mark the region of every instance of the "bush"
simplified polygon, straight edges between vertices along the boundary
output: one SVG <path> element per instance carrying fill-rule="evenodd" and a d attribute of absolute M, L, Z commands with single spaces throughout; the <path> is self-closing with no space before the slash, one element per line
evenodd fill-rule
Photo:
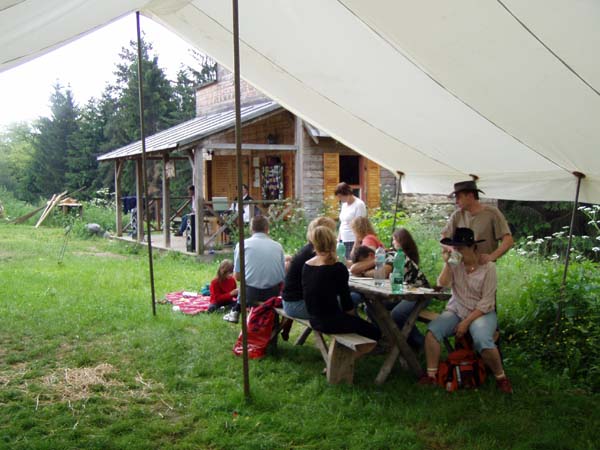
<path fill-rule="evenodd" d="M 515 347 L 533 360 L 538 359 L 548 369 L 561 372 L 575 382 L 582 384 L 597 392 L 600 388 L 600 329 L 598 325 L 600 317 L 600 272 L 596 264 L 588 261 L 580 263 L 573 263 L 570 267 L 563 296 L 561 293 L 561 286 L 563 271 L 562 266 L 556 265 L 549 270 L 533 277 L 526 285 L 524 290 L 518 300 L 518 307 L 512 311 L 505 328 L 510 345 Z M 556 322 L 559 304 L 562 306 L 560 316 Z"/>

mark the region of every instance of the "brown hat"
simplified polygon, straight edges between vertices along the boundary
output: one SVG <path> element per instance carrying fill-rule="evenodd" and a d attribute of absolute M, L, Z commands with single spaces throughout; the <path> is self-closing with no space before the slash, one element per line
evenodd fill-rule
<path fill-rule="evenodd" d="M 482 190 L 478 189 L 475 181 L 471 180 L 466 180 L 468 181 L 463 181 L 455 183 L 454 186 L 454 191 L 449 194 L 449 198 L 454 196 L 458 193 L 462 191 L 475 191 L 479 192 L 484 193 Z"/>

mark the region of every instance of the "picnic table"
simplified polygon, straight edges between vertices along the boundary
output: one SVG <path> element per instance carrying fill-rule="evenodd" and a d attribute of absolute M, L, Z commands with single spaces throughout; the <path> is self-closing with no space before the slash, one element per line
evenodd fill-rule
<path fill-rule="evenodd" d="M 392 347 L 377 376 L 375 382 L 379 384 L 384 383 L 398 358 L 417 377 L 423 373 L 416 354 L 407 342 L 407 337 L 429 299 L 447 300 L 451 297 L 449 292 L 440 292 L 425 288 L 404 288 L 403 293 L 392 293 L 389 280 L 377 280 L 382 285 L 375 285 L 376 280 L 351 276 L 349 282 L 350 288 L 364 295 L 367 306 L 383 334 L 389 338 Z M 386 307 L 386 303 L 402 301 L 400 300 L 414 301 L 416 305 L 401 331 L 392 319 L 389 311 Z"/>

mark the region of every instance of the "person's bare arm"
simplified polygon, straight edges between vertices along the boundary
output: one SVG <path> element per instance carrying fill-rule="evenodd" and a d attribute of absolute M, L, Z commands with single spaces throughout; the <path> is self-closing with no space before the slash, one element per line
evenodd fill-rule
<path fill-rule="evenodd" d="M 494 262 L 506 253 L 514 244 L 514 240 L 511 234 L 505 234 L 502 238 L 501 242 L 497 249 L 493 252 L 489 254 L 480 254 L 480 263 L 484 264 L 488 262 Z"/>
<path fill-rule="evenodd" d="M 445 287 L 450 287 L 452 282 L 452 273 L 448 263 L 448 259 L 450 255 L 450 251 L 442 250 L 442 256 L 444 261 L 444 265 L 442 271 L 437 279 L 437 285 Z"/>
<path fill-rule="evenodd" d="M 367 276 L 366 273 L 369 270 L 375 267 L 375 259 L 368 259 L 352 264 L 350 267 L 350 273 L 354 276 Z"/>

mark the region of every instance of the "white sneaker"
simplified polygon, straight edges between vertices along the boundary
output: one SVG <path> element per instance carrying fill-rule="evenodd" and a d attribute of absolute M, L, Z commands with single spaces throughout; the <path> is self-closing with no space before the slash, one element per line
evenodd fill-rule
<path fill-rule="evenodd" d="M 226 314 L 223 316 L 223 320 L 233 323 L 238 323 L 239 321 L 239 312 L 237 311 L 230 311 L 230 312 Z"/>

